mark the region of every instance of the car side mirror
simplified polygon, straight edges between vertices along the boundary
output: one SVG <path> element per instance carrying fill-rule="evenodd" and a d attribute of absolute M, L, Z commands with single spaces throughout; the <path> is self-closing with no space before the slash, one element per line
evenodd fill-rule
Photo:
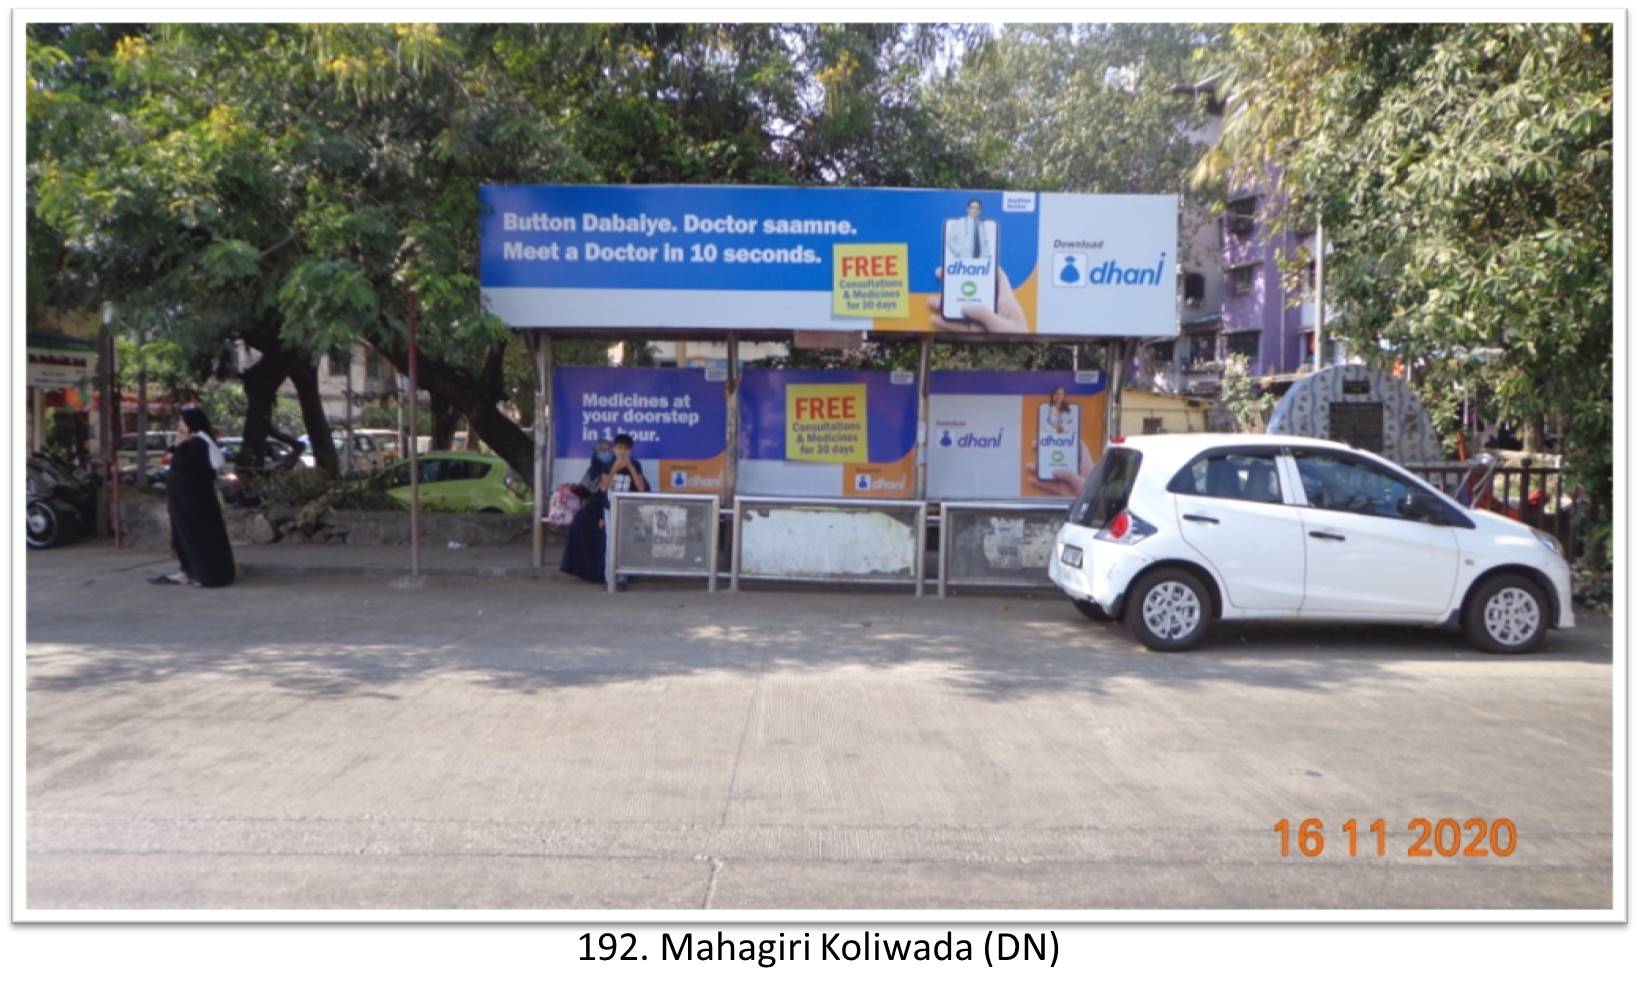
<path fill-rule="evenodd" d="M 1446 524 L 1445 506 L 1432 494 L 1419 490 L 1413 490 L 1408 495 L 1403 505 L 1406 518 L 1433 524 Z"/>

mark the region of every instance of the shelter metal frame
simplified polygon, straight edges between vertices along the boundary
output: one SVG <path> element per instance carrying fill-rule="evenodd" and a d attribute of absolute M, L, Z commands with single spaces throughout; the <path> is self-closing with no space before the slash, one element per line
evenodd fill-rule
<path fill-rule="evenodd" d="M 1066 515 L 1073 502 L 1053 499 L 1029 501 L 989 501 L 975 500 L 941 501 L 937 561 L 938 569 L 937 594 L 940 598 L 947 597 L 947 590 L 952 584 L 979 587 L 1052 588 L 1053 583 L 1044 571 L 1036 581 L 998 579 L 952 579 L 950 573 L 950 541 L 954 521 L 965 513 L 977 514 L 1003 512 L 1055 512 L 1060 518 Z"/>
<path fill-rule="evenodd" d="M 767 496 L 737 495 L 734 509 L 730 579 L 730 591 L 739 592 L 741 580 L 781 581 L 842 584 L 894 585 L 913 585 L 917 597 L 924 595 L 927 528 L 927 502 L 918 500 L 841 498 L 802 498 Z M 911 577 L 880 577 L 845 575 L 747 574 L 742 569 L 743 551 L 742 537 L 745 514 L 757 507 L 769 508 L 792 507 L 823 509 L 913 509 L 916 513 L 914 532 L 915 547 Z"/>
<path fill-rule="evenodd" d="M 718 567 L 720 540 L 720 498 L 714 494 L 699 494 L 656 492 L 615 492 L 608 495 L 609 505 L 605 529 L 607 549 L 605 573 L 608 592 L 616 592 L 618 575 L 696 578 L 703 576 L 707 579 L 707 591 L 716 593 L 718 586 Z M 623 504 L 636 504 L 646 502 L 664 504 L 708 504 L 710 520 L 706 569 L 631 567 L 620 564 L 619 508 Z"/>
<path fill-rule="evenodd" d="M 739 434 L 739 344 L 743 342 L 793 342 L 795 329 L 605 328 L 515 326 L 513 331 L 523 336 L 531 354 L 535 379 L 533 561 L 535 568 L 544 566 L 545 516 L 552 488 L 555 417 L 553 340 L 580 339 L 612 343 L 637 339 L 645 341 L 723 341 L 727 347 L 725 485 L 718 509 L 734 511 L 741 501 L 782 502 L 844 506 L 854 501 L 875 502 L 870 499 L 811 498 L 780 499 L 737 494 Z M 906 504 L 921 504 L 916 593 L 922 595 L 925 582 L 925 535 L 928 519 L 926 488 L 927 433 L 931 387 L 931 352 L 933 344 L 984 345 L 1019 343 L 1076 347 L 1098 343 L 1106 348 L 1108 380 L 1105 391 L 1105 436 L 1120 436 L 1120 396 L 1125 378 L 1123 374 L 1139 338 L 1135 337 L 941 331 L 865 334 L 869 342 L 919 343 L 920 352 L 917 381 L 918 401 L 914 497 Z M 733 588 L 737 590 L 739 555 L 740 518 L 736 510 L 733 525 Z M 861 583 L 904 583 L 896 579 L 849 579 Z M 839 581 L 843 579 L 781 577 L 768 580 Z"/>

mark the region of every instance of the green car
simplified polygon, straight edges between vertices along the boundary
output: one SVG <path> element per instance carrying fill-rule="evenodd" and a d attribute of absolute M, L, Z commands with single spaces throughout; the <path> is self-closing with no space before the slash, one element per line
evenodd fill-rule
<path fill-rule="evenodd" d="M 421 508 L 432 511 L 529 515 L 533 508 L 531 491 L 500 457 L 490 454 L 468 451 L 433 451 L 419 457 L 420 494 Z M 387 480 L 388 494 L 404 508 L 409 508 L 411 497 L 409 461 L 402 461 L 382 471 Z"/>

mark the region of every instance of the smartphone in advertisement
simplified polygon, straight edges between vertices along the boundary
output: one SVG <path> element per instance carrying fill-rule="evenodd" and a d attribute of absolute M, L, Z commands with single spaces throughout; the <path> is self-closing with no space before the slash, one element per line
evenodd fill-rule
<path fill-rule="evenodd" d="M 965 216 L 946 220 L 943 227 L 943 278 L 941 288 L 941 315 L 949 321 L 967 320 L 963 308 L 978 305 L 994 312 L 998 294 L 998 228 L 995 221 Z"/>
<path fill-rule="evenodd" d="M 1038 414 L 1036 467 L 1038 480 L 1052 481 L 1057 470 L 1064 469 L 1078 475 L 1080 405 L 1071 403 L 1064 408 L 1058 408 L 1045 401 L 1039 407 Z"/>

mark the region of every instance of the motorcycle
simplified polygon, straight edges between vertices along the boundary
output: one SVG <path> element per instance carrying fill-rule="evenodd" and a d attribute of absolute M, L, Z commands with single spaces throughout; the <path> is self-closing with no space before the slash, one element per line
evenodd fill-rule
<path fill-rule="evenodd" d="M 94 524 L 101 479 L 95 472 L 42 452 L 36 452 L 27 460 L 27 495 L 25 513 L 28 548 L 45 549 L 73 540 Z"/>

